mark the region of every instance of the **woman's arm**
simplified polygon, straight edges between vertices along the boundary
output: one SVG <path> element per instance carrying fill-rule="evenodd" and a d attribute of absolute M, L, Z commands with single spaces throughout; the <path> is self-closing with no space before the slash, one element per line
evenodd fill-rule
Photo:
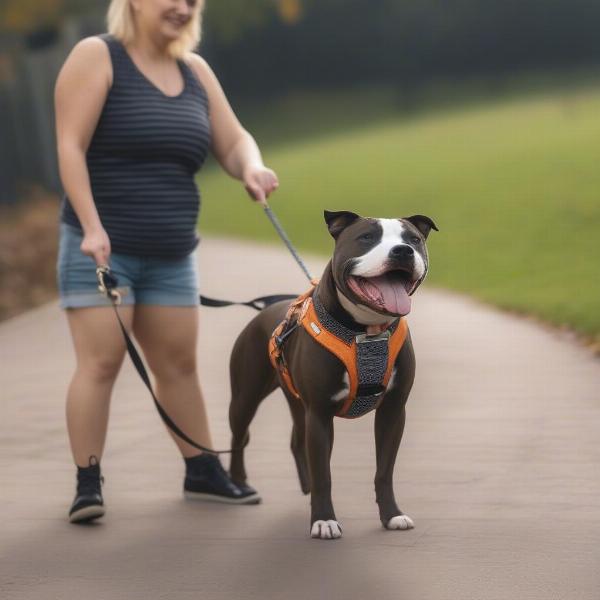
<path fill-rule="evenodd" d="M 107 45 L 98 38 L 87 38 L 76 45 L 67 59 L 58 76 L 55 88 L 55 106 L 58 158 L 60 175 L 63 187 L 81 223 L 84 233 L 81 249 L 84 253 L 94 258 L 97 264 L 107 264 L 110 253 L 110 241 L 101 224 L 93 199 L 86 159 L 86 154 L 112 82 L 112 70 Z"/>
<path fill-rule="evenodd" d="M 242 181 L 250 195 L 257 201 L 262 201 L 270 195 L 279 185 L 276 173 L 264 166 L 260 151 L 253 137 L 243 128 L 233 111 L 214 73 L 207 63 L 200 56 L 190 53 L 188 57 L 188 61 L 205 88 L 209 99 L 212 134 L 212 151 L 218 161 L 226 172 L 233 177 Z"/>

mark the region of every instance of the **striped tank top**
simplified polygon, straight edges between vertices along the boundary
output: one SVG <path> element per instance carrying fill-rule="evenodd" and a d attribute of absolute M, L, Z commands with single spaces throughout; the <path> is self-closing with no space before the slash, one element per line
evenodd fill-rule
<path fill-rule="evenodd" d="M 186 62 L 177 61 L 185 83 L 183 90 L 178 96 L 167 96 L 145 77 L 133 62 L 122 43 L 111 35 L 102 35 L 110 51 L 113 74 L 113 82 L 88 149 L 87 161 L 93 197 L 102 224 L 110 238 L 112 251 L 118 253 L 169 258 L 181 257 L 190 253 L 199 243 L 196 228 L 200 204 L 200 195 L 193 177 L 207 157 L 210 140 L 209 106 L 206 91 Z M 63 222 L 81 229 L 80 222 L 66 196 L 60 213 Z"/>

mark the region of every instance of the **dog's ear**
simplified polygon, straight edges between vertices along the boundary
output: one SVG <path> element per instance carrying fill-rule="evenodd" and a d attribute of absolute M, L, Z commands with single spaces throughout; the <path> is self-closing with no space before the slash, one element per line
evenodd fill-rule
<path fill-rule="evenodd" d="M 422 215 L 414 215 L 410 217 L 405 217 L 403 220 L 409 221 L 411 223 L 421 232 L 426 240 L 431 229 L 439 231 L 433 220 L 426 216 Z"/>
<path fill-rule="evenodd" d="M 352 212 L 346 211 L 333 211 L 335 212 L 324 210 L 324 216 L 329 232 L 335 240 L 343 230 L 355 220 L 360 218 L 360 216 Z"/>

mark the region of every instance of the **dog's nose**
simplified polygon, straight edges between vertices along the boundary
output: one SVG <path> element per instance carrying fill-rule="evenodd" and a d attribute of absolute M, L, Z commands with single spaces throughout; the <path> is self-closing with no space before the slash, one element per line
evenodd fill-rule
<path fill-rule="evenodd" d="M 390 258 L 409 258 L 414 255 L 414 251 L 412 247 L 407 245 L 398 245 L 393 247 L 392 247 L 389 253 Z"/>

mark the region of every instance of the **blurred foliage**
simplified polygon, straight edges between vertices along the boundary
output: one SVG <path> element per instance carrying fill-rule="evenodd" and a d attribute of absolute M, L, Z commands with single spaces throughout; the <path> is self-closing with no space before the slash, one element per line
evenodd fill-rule
<path fill-rule="evenodd" d="M 205 17 L 210 27 L 211 34 L 225 42 L 240 38 L 247 30 L 264 26 L 274 15 L 282 22 L 289 25 L 299 22 L 304 12 L 304 5 L 311 0 L 255 0 L 251 2 L 244 0 L 208 0 L 206 4 Z M 0 30 L 26 34 L 36 29 L 59 25 L 66 16 L 90 10 L 107 9 L 110 0 L 3 0 L 0 9 Z"/>
<path fill-rule="evenodd" d="M 64 13 L 66 6 L 66 0 L 4 0 L 0 8 L 0 29 L 26 34 L 35 29 L 41 27 L 56 26 L 60 21 Z"/>
<path fill-rule="evenodd" d="M 251 2 L 247 0 L 223 0 L 211 1 L 206 1 L 205 20 L 209 25 L 211 34 L 228 42 L 240 36 L 247 27 L 257 27 L 265 23 L 273 12 L 274 4 L 272 0 L 255 0 Z"/>
<path fill-rule="evenodd" d="M 303 3 L 299 0 L 279 0 L 277 6 L 279 15 L 285 24 L 292 25 L 300 21 L 303 14 Z"/>
<path fill-rule="evenodd" d="M 108 0 L 2 0 L 0 7 L 0 31 L 6 31 L 14 33 L 27 35 L 38 30 L 42 29 L 59 27 L 67 16 L 71 16 L 79 14 L 86 14 L 92 11 L 98 11 L 100 5 L 108 5 Z"/>
<path fill-rule="evenodd" d="M 596 31 L 600 16 L 600 3 L 596 0 L 410 0 L 256 0 L 250 3 L 239 0 L 207 0 L 206 36 L 200 50 L 213 65 L 229 94 L 263 96 L 297 89 L 369 83 L 394 83 L 401 86 L 413 86 L 440 76 L 459 79 L 469 76 L 507 73 L 516 70 L 598 64 L 600 60 L 600 38 Z"/>
<path fill-rule="evenodd" d="M 26 203 L 9 208 L 0 205 L 0 281 L 8 284 L 0 286 L 0 320 L 8 318 L 53 299 L 56 294 L 56 271 L 55 267 L 58 237 L 58 215 L 59 205 L 55 198 L 38 189 L 34 189 L 29 192 Z"/>
<path fill-rule="evenodd" d="M 240 38 L 248 29 L 264 27 L 274 16 L 278 16 L 280 21 L 289 25 L 299 22 L 303 14 L 303 4 L 306 4 L 307 0 L 270 0 L 254 0 L 250 2 L 246 0 L 208 0 L 206 3 L 205 18 L 211 36 L 214 36 L 224 42 L 230 42 Z"/>

